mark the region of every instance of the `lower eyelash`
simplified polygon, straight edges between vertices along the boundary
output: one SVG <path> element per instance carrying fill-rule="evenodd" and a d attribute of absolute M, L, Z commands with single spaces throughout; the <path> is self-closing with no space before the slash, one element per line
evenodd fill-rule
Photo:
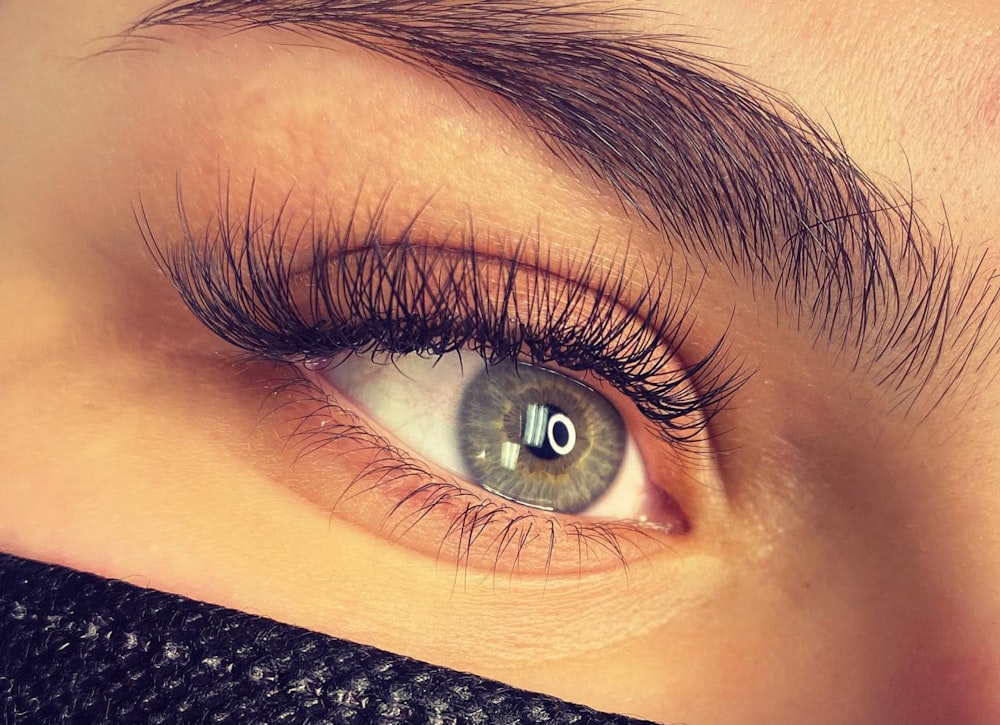
<path fill-rule="evenodd" d="M 564 517 L 531 510 L 503 500 L 484 491 L 477 492 L 428 471 L 406 453 L 374 431 L 291 365 L 283 366 L 290 368 L 287 379 L 271 393 L 272 408 L 263 412 L 262 421 L 273 417 L 280 428 L 291 428 L 284 436 L 295 460 L 313 457 L 338 446 L 349 446 L 349 453 L 370 452 L 374 458 L 354 473 L 350 482 L 338 492 L 329 492 L 319 504 L 336 514 L 353 500 L 381 494 L 386 509 L 379 528 L 381 535 L 393 540 L 407 539 L 407 543 L 441 559 L 446 554 L 459 571 L 484 570 L 494 575 L 503 572 L 516 573 L 523 566 L 547 575 L 573 566 L 577 573 L 607 564 L 629 571 L 630 563 L 663 543 L 653 533 L 672 533 L 654 525 Z M 435 534 L 424 538 L 416 531 L 426 523 Z M 340 450 L 333 457 L 346 455 Z"/>

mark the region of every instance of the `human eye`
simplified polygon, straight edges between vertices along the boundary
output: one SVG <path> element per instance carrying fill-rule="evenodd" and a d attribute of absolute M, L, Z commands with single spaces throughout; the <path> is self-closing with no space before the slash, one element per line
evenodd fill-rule
<path fill-rule="evenodd" d="M 370 219 L 340 225 L 300 219 L 284 208 L 273 215 L 255 206 L 251 193 L 246 217 L 230 216 L 228 198 L 207 231 L 197 233 L 179 202 L 180 240 L 163 241 L 139 209 L 140 228 L 151 252 L 190 310 L 214 333 L 243 353 L 238 364 L 268 366 L 270 376 L 261 418 L 280 440 L 290 466 L 309 469 L 292 488 L 333 517 L 357 524 L 397 543 L 472 570 L 545 574 L 588 571 L 629 564 L 672 547 L 695 530 L 719 487 L 712 459 L 712 421 L 742 380 L 719 340 L 694 362 L 682 362 L 696 289 L 666 265 L 636 270 L 627 260 L 601 261 L 590 251 L 562 258 L 544 251 L 538 238 L 511 243 L 469 234 L 442 240 L 404 231 L 389 233 L 378 210 Z"/>
<path fill-rule="evenodd" d="M 430 357 L 409 354 L 384 361 L 355 355 L 333 362 L 324 375 L 345 398 L 357 403 L 373 421 L 417 455 L 498 496 L 539 510 L 654 521 L 671 531 L 681 531 L 687 525 L 682 513 L 671 507 L 666 493 L 650 487 L 634 440 L 617 408 L 602 394 L 579 380 L 542 366 L 506 361 L 491 365 L 470 365 L 458 351 Z"/>

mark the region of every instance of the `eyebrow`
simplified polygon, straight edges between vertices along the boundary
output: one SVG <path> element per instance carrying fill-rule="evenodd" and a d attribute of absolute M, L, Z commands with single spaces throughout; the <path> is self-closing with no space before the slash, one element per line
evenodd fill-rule
<path fill-rule="evenodd" d="M 883 192 L 850 158 L 840 143 L 793 105 L 724 66 L 698 55 L 691 40 L 678 34 L 653 36 L 608 29 L 609 21 L 635 21 L 636 11 L 600 10 L 587 3 L 510 0 L 193 0 L 162 3 L 123 33 L 128 40 L 167 27 L 250 29 L 275 28 L 348 42 L 486 92 L 534 132 L 562 161 L 581 166 L 615 190 L 624 206 L 704 265 L 717 260 L 754 293 L 772 293 L 789 324 L 849 356 L 908 410 L 925 394 L 935 403 L 949 393 L 966 372 L 977 370 L 997 347 L 997 274 L 984 260 L 961 257 L 946 228 L 936 239 L 917 216 L 913 199 L 895 188 Z"/>

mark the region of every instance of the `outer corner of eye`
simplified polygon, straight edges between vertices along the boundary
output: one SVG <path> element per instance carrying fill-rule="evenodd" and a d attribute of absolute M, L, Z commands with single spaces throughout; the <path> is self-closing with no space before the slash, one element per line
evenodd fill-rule
<path fill-rule="evenodd" d="M 546 367 L 510 361 L 486 365 L 474 355 L 454 352 L 441 356 L 400 355 L 385 363 L 350 354 L 315 374 L 339 408 L 355 410 L 374 436 L 355 442 L 381 461 L 369 484 L 355 484 L 357 489 L 384 499 L 388 512 L 379 525 L 391 532 L 406 531 L 408 543 L 438 554 L 453 549 L 474 565 L 478 560 L 494 570 L 509 558 L 523 572 L 536 563 L 547 574 L 558 568 L 600 568 L 605 564 L 647 556 L 659 545 L 672 543 L 693 529 L 685 502 L 694 501 L 702 464 L 699 452 L 679 454 L 665 437 L 653 435 L 648 422 L 625 395 L 612 390 L 608 395 L 572 376 Z M 407 456 L 394 470 L 384 454 Z M 383 441 L 387 447 L 380 453 L 372 441 Z"/>

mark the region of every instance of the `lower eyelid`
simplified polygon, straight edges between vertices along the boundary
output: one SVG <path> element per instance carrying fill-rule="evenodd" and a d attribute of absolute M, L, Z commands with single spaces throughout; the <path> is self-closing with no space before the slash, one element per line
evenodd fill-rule
<path fill-rule="evenodd" d="M 517 505 L 482 490 L 472 490 L 445 473 L 417 461 L 369 428 L 366 422 L 327 392 L 300 374 L 280 386 L 262 412 L 267 423 L 284 441 L 284 460 L 297 474 L 288 478 L 291 489 L 336 518 L 369 531 L 397 545 L 416 550 L 440 562 L 483 573 L 528 576 L 577 575 L 623 568 L 675 546 L 677 533 L 639 523 L 552 514 Z"/>

